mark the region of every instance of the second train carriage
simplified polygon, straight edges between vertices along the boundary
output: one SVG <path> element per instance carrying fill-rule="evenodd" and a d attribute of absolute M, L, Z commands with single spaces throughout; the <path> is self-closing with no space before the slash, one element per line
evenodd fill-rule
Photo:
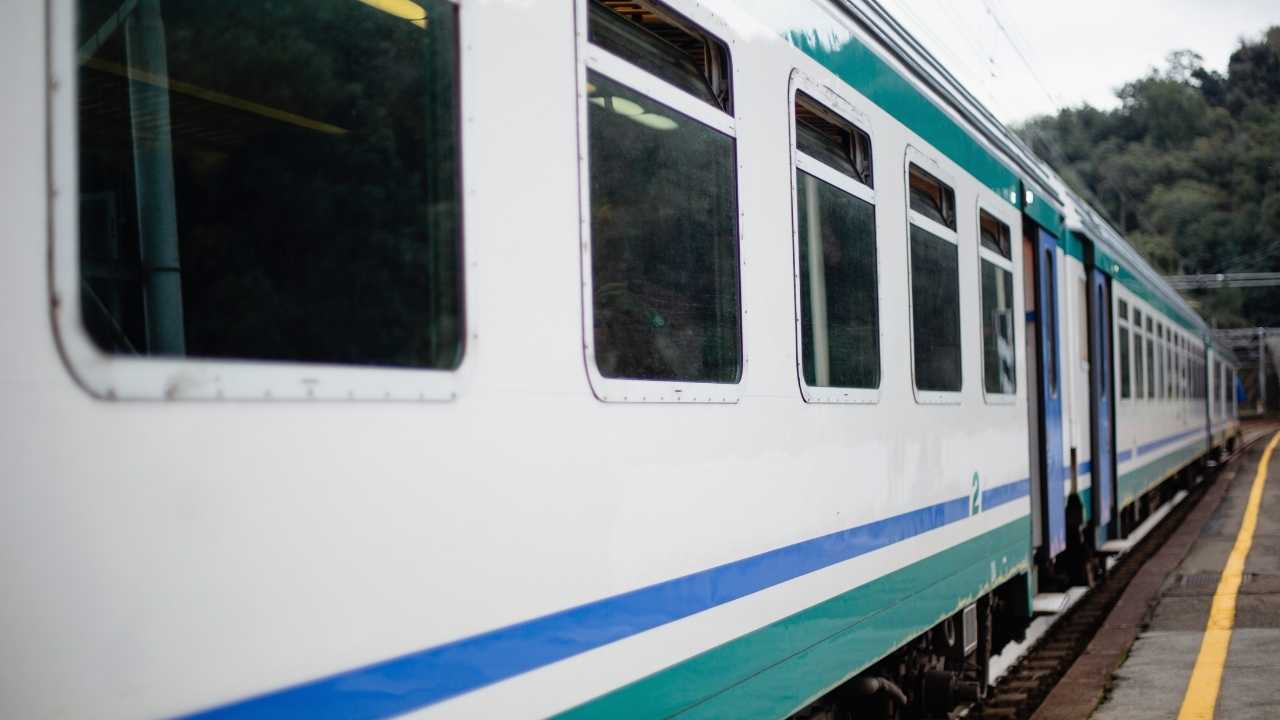
<path fill-rule="evenodd" d="M 13 390 L 3 412 L 5 588 L 0 714 L 33 717 L 91 709 L 96 715 L 498 715 L 776 717 L 899 686 L 917 708 L 944 706 L 985 681 L 985 658 L 1027 622 L 1035 594 L 1090 580 L 1096 548 L 1127 533 L 1172 482 L 1236 436 L 1232 359 L 1214 347 L 1206 327 L 1112 229 L 1070 193 L 874 2 L 592 1 L 561 3 L 348 0 L 219 8 L 197 2 L 55 0 L 11 13 L 0 35 L 7 98 L 3 206 L 12 241 L 0 247 L 0 278 L 13 295 L 2 315 L 17 352 L 0 356 L 0 375 Z"/>

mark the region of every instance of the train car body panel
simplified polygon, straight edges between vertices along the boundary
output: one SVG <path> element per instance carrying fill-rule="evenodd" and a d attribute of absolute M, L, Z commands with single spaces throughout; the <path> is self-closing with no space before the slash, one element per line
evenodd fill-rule
<path fill-rule="evenodd" d="M 106 7 L 101 31 L 76 31 L 78 2 L 53 0 L 16 9 L 0 31 L 5 126 L 0 195 L 10 242 L 0 244 L 0 280 L 9 292 L 0 322 L 15 351 L 0 354 L 0 381 L 9 392 L 0 415 L 0 568 L 3 584 L 0 716 L 330 715 L 783 717 L 1012 580 L 1033 593 L 1031 544 L 1044 531 L 1050 558 L 1064 547 L 1069 446 L 1093 452 L 1088 433 L 1064 419 L 1062 387 L 1041 396 L 1037 378 L 1063 385 L 1067 260 L 1062 199 L 1039 164 L 876 8 L 855 3 L 669 0 L 668 6 L 727 45 L 732 65 L 733 112 L 711 111 L 588 40 L 587 3 L 461 2 L 437 6 L 456 12 L 463 345 L 457 369 L 430 371 L 248 360 L 135 357 L 99 350 L 81 319 L 83 210 L 79 123 L 111 114 L 79 95 L 87 72 L 169 88 L 101 61 L 78 34 L 110 39 L 135 6 L 168 12 L 157 0 Z M 676 112 L 650 123 L 701 123 L 734 142 L 741 380 L 694 385 L 614 383 L 592 364 L 590 70 Z M 807 402 L 797 382 L 799 305 L 794 97 L 797 79 L 871 137 L 876 281 L 881 372 L 877 389 L 855 402 Z M 925 402 L 912 379 L 909 166 L 919 161 L 953 190 L 962 387 Z M 1148 406 L 1117 405 L 1118 505 L 1123 505 L 1205 449 L 1205 429 Z M 1016 382 L 994 393 L 984 383 L 982 270 L 990 260 L 1020 289 L 1038 280 L 1042 358 L 1026 355 L 1021 337 L 996 352 Z M 336 136 L 342 128 L 172 77 L 185 105 Z M 1106 245 L 1115 295 L 1161 319 L 1171 306 L 1147 268 L 1119 238 Z M 238 74 L 249 78 L 333 70 L 307 15 L 297 16 L 276 59 Z M 183 25 L 178 7 L 168 38 L 272 37 L 280 28 Z M 983 212 L 1007 226 L 1015 242 L 1002 259 L 983 250 L 978 232 Z M 195 112 L 179 130 L 187 148 L 227 129 Z M 1043 410 L 1043 469 L 1032 470 L 1028 417 Z M 215 166 L 232 150 L 188 156 L 188 169 Z M 361 21 L 427 24 L 445 19 L 368 15 Z M 325 5 L 343 12 L 384 13 L 377 2 Z M 1000 318 L 1027 317 L 1018 291 Z M 253 319 L 254 308 L 222 307 L 228 319 Z M 1024 217 L 1035 253 L 1023 258 Z M 1043 275 L 1022 275 L 1043 255 Z M 1226 411 L 1209 415 L 1232 431 Z"/>

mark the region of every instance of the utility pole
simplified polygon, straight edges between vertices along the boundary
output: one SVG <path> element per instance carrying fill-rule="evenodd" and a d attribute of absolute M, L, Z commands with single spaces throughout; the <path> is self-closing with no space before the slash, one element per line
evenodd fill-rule
<path fill-rule="evenodd" d="M 165 33 L 158 0 L 140 0 L 125 20 L 124 33 L 128 61 L 130 116 L 133 146 L 138 222 L 141 245 L 148 352 L 157 355 L 185 355 L 184 325 L 177 225 Z"/>

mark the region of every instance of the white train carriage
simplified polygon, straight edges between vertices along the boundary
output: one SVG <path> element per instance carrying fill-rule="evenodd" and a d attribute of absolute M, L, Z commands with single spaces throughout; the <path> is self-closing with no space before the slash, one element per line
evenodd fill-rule
<path fill-rule="evenodd" d="M 1079 211 L 1050 174 L 874 2 L 332 0 L 305 4 L 130 0 L 54 0 L 13 9 L 0 32 L 4 96 L 0 201 L 10 241 L 0 246 L 7 400 L 0 412 L 1 602 L 0 716 L 374 716 L 783 717 L 843 689 L 900 687 L 909 702 L 935 708 L 958 699 L 931 684 L 941 678 L 971 692 L 986 681 L 986 657 L 1026 623 L 1033 593 L 1087 576 L 1094 542 L 1126 532 L 1118 513 L 1235 433 L 1229 358 L 1209 350 L 1201 396 L 1192 394 L 1205 328 L 1106 224 Z M 1108 342 L 1125 380 L 1111 412 Z"/>

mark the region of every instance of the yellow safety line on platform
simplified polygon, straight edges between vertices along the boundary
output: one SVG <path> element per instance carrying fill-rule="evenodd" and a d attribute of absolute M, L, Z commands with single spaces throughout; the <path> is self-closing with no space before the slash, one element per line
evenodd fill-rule
<path fill-rule="evenodd" d="M 1214 595 L 1201 647 L 1182 704 L 1178 720 L 1212 720 L 1221 682 L 1234 622 L 1238 592 L 1242 582 L 1246 559 L 1251 547 L 1256 527 L 1270 459 L 1280 439 L 1280 432 L 1276 432 L 1266 447 L 1259 461 L 1240 529 Z"/>

